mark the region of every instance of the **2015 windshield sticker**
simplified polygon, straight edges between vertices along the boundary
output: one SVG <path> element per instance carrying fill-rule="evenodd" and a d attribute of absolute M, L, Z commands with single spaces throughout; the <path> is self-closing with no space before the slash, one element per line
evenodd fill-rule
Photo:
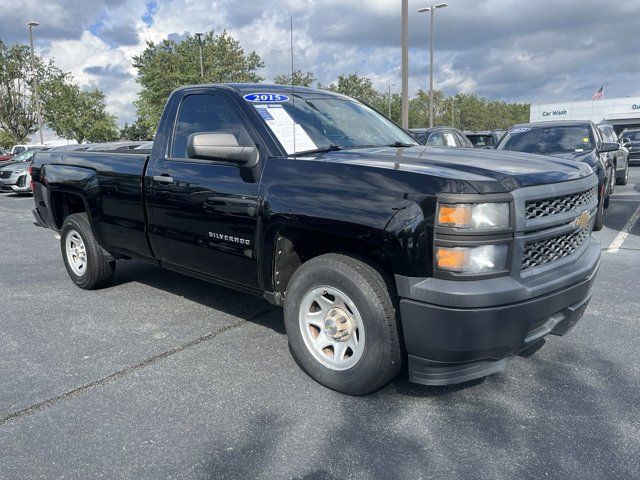
<path fill-rule="evenodd" d="M 527 132 L 531 130 L 531 128 L 528 128 L 525 127 L 521 128 L 517 128 L 509 130 L 508 133 L 513 134 L 515 134 Z"/>
<path fill-rule="evenodd" d="M 243 96 L 246 101 L 253 103 L 260 103 L 264 104 L 273 103 L 283 103 L 289 101 L 289 97 L 283 94 L 271 93 L 251 93 Z"/>

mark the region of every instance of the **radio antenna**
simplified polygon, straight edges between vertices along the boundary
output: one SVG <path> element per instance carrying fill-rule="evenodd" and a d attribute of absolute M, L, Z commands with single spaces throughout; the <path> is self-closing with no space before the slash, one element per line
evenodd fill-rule
<path fill-rule="evenodd" d="M 295 107 L 294 67 L 294 56 L 293 33 L 293 18 L 291 15 L 290 20 L 290 43 L 291 65 L 291 74 L 290 81 L 291 85 L 292 107 Z M 292 116 L 293 140 L 294 160 L 296 157 L 296 125 L 295 120 Z"/>

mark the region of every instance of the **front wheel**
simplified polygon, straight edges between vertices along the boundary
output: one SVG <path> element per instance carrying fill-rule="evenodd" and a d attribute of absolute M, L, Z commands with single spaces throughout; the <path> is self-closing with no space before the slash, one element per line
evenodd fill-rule
<path fill-rule="evenodd" d="M 629 173 L 629 166 L 628 161 L 624 171 L 622 175 L 616 179 L 616 183 L 619 185 L 627 185 L 628 181 Z"/>
<path fill-rule="evenodd" d="M 61 247 L 63 259 L 68 273 L 73 282 L 80 288 L 90 290 L 99 288 L 109 281 L 114 275 L 116 262 L 104 252 L 95 239 L 86 214 L 80 213 L 70 215 L 65 219 L 60 233 L 61 237 Z"/>
<path fill-rule="evenodd" d="M 603 228 L 604 206 L 604 199 L 600 199 L 596 213 L 593 230 L 595 231 L 599 231 Z"/>
<path fill-rule="evenodd" d="M 363 395 L 383 387 L 397 375 L 401 366 L 401 349 L 393 289 L 386 274 L 366 261 L 345 254 L 326 254 L 312 259 L 302 265 L 294 274 L 287 288 L 284 309 L 285 324 L 292 354 L 303 370 L 319 383 L 334 390 L 351 395 Z"/>

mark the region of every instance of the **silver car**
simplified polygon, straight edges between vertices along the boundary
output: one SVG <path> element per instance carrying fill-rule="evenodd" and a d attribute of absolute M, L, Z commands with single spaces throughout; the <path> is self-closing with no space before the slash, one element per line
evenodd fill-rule
<path fill-rule="evenodd" d="M 0 168 L 0 192 L 31 193 L 31 178 L 29 172 L 29 168 L 32 159 L 37 151 L 50 150 L 46 147 L 44 148 L 39 148 L 26 151 L 13 157 L 11 161 L 4 164 Z"/>

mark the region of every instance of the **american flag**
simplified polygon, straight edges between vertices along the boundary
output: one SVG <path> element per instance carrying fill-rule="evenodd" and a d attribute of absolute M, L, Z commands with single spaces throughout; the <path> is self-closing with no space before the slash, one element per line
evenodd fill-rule
<path fill-rule="evenodd" d="M 593 100 L 597 100 L 602 98 L 604 94 L 604 85 L 603 85 L 593 94 L 592 99 Z"/>

